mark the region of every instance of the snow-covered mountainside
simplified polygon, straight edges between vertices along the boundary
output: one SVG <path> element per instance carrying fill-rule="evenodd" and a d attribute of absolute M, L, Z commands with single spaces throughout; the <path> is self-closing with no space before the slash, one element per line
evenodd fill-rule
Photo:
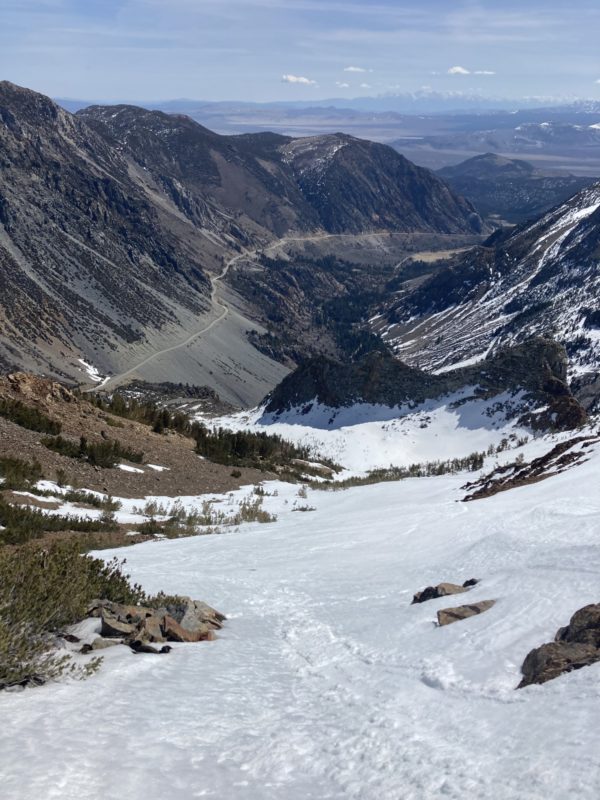
<path fill-rule="evenodd" d="M 600 319 L 598 315 L 600 296 L 600 184 L 595 184 L 532 224 L 522 226 L 510 234 L 501 234 L 488 240 L 487 247 L 476 248 L 457 258 L 414 290 L 396 298 L 391 307 L 373 321 L 375 327 L 401 358 L 411 364 L 440 372 L 481 359 L 503 347 L 537 335 L 549 335 L 565 345 L 569 356 L 571 376 L 592 378 L 600 367 Z"/>
<path fill-rule="evenodd" d="M 194 796 L 234 800 L 419 800 L 436 797 L 505 800 L 596 800 L 600 791 L 600 742 L 598 719 L 600 663 L 518 691 L 522 661 L 531 649 L 550 640 L 578 608 L 598 601 L 600 499 L 597 492 L 600 451 L 586 450 L 587 461 L 557 476 L 482 500 L 463 504 L 465 476 L 411 479 L 335 492 L 309 490 L 300 498 L 297 485 L 265 483 L 265 507 L 279 518 L 270 525 L 245 524 L 231 534 L 154 542 L 101 555 L 127 557 L 127 571 L 149 591 L 163 590 L 208 598 L 230 617 L 215 643 L 177 646 L 165 657 L 135 655 L 126 647 L 109 648 L 99 673 L 83 683 L 50 684 L 24 693 L 0 695 L 0 744 L 3 797 L 20 800 L 44 797 L 65 800 L 188 800 Z M 413 594 L 429 584 L 480 578 L 468 595 L 411 605 Z M 486 613 L 443 627 L 435 625 L 437 610 L 462 603 L 496 600 Z M 526 460 L 551 448 L 555 440 L 547 437 L 524 446 Z"/>

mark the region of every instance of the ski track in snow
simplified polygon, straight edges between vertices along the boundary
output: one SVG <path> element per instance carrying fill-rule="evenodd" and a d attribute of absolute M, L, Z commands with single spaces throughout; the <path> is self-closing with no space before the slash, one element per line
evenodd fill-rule
<path fill-rule="evenodd" d="M 147 590 L 185 593 L 206 600 L 230 616 L 216 643 L 176 646 L 168 657 L 138 656 L 119 646 L 107 652 L 101 671 L 84 683 L 69 682 L 0 697 L 2 797 L 8 800 L 187 800 L 204 796 L 221 800 L 422 800 L 430 798 L 509 800 L 596 800 L 600 792 L 600 664 L 516 693 L 521 662 L 531 648 L 549 640 L 577 608 L 600 599 L 600 499 L 598 488 L 599 451 L 585 463 L 555 478 L 473 503 L 461 504 L 463 476 L 408 480 L 332 493 L 309 490 L 306 502 L 317 509 L 310 513 L 291 513 L 298 487 L 267 482 L 266 508 L 279 514 L 275 525 L 243 525 L 238 533 L 149 543 L 114 552 Z M 467 595 L 410 606 L 412 594 L 429 583 L 478 577 L 483 581 Z M 497 604 L 483 615 L 439 629 L 434 625 L 436 609 L 492 597 Z M 526 446 L 529 458 L 542 447 L 538 440 Z"/>

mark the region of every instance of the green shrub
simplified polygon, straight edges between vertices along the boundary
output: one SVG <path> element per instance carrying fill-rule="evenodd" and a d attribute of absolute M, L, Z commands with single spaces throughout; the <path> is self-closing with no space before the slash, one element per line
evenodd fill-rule
<path fill-rule="evenodd" d="M 19 458 L 0 458 L 0 475 L 3 479 L 2 488 L 17 490 L 30 490 L 43 476 L 41 465 L 36 461 L 30 463 L 20 459 Z"/>
<path fill-rule="evenodd" d="M 61 436 L 48 437 L 43 438 L 41 442 L 44 446 L 62 455 L 70 458 L 87 460 L 90 464 L 104 468 L 113 468 L 122 458 L 136 463 L 142 463 L 144 456 L 143 452 L 136 451 L 114 440 L 106 440 L 90 443 L 86 437 L 81 437 L 79 443 L 66 439 Z"/>
<path fill-rule="evenodd" d="M 18 425 L 27 429 L 53 435 L 58 435 L 61 431 L 61 424 L 44 414 L 34 407 L 27 406 L 19 400 L 14 400 L 6 398 L 0 398 L 0 416 L 5 418 Z"/>
<path fill-rule="evenodd" d="M 212 461 L 226 465 L 239 466 L 253 466 L 264 469 L 288 463 L 295 459 L 306 460 L 309 456 L 309 448 L 299 447 L 277 435 L 268 434 L 265 432 L 233 431 L 222 428 L 212 430 L 201 424 L 195 423 L 192 433 L 196 441 L 196 449 L 199 454 Z"/>
<path fill-rule="evenodd" d="M 0 498 L 0 525 L 3 529 L 0 533 L 0 545 L 5 544 L 18 545 L 43 536 L 47 533 L 62 531 L 94 532 L 114 529 L 114 522 L 108 524 L 101 520 L 92 520 L 81 517 L 77 517 L 47 514 L 38 509 L 30 507 L 13 505 Z"/>
<path fill-rule="evenodd" d="M 99 598 L 130 604 L 142 603 L 148 599 L 139 585 L 131 585 L 128 576 L 122 572 L 123 564 L 115 559 L 107 563 L 101 560 L 81 555 L 76 542 L 61 542 L 45 548 L 28 545 L 15 549 L 0 549 L 0 688 L 21 684 L 39 684 L 68 673 L 83 678 L 99 665 L 98 658 L 83 668 L 73 665 L 68 655 L 57 653 L 52 646 L 52 634 L 59 632 L 66 626 L 83 619 L 92 600 Z"/>

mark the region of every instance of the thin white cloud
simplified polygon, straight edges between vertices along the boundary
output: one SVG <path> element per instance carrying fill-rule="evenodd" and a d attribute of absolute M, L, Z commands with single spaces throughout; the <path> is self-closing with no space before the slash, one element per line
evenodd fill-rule
<path fill-rule="evenodd" d="M 356 66 L 349 66 L 344 68 L 345 73 L 346 72 L 357 73 L 366 73 L 368 70 L 364 68 Z"/>
<path fill-rule="evenodd" d="M 349 84 L 345 82 L 336 81 L 336 86 L 338 86 L 340 88 L 350 88 L 350 84 Z"/>
<path fill-rule="evenodd" d="M 600 84 L 600 79 L 598 79 L 594 82 L 597 84 Z"/>
<path fill-rule="evenodd" d="M 284 74 L 281 79 L 284 83 L 316 86 L 317 82 L 311 79 L 304 76 L 298 76 L 291 74 Z"/>
<path fill-rule="evenodd" d="M 458 65 L 452 67 L 448 69 L 448 74 L 453 75 L 467 75 L 471 74 L 470 70 Z"/>
<path fill-rule="evenodd" d="M 365 82 L 360 84 L 360 88 L 367 89 L 373 88 L 371 86 L 371 85 Z"/>
<path fill-rule="evenodd" d="M 473 74 L 477 75 L 488 76 L 492 76 L 496 74 L 496 72 L 495 71 L 487 70 L 475 70 Z"/>

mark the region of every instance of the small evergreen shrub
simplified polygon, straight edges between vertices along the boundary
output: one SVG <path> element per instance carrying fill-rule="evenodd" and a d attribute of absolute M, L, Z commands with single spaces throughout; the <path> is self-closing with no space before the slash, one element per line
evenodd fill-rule
<path fill-rule="evenodd" d="M 22 401 L 5 398 L 0 398 L 0 416 L 5 418 L 22 427 L 31 430 L 52 435 L 60 434 L 61 430 L 61 423 L 52 419 L 37 409 L 26 405 Z"/>
<path fill-rule="evenodd" d="M 85 437 L 81 437 L 79 443 L 60 436 L 44 437 L 40 442 L 47 448 L 69 458 L 87 460 L 90 464 L 104 468 L 112 468 L 122 459 L 128 460 L 135 463 L 143 463 L 144 452 L 136 451 L 115 440 L 106 440 L 90 443 Z"/>
<path fill-rule="evenodd" d="M 132 585 L 122 570 L 123 564 L 115 559 L 107 563 L 101 560 L 81 555 L 77 542 L 69 541 L 42 548 L 30 544 L 14 549 L 0 549 L 0 689 L 16 685 L 39 684 L 68 673 L 81 678 L 95 670 L 101 661 L 97 658 L 83 667 L 74 666 L 69 656 L 56 651 L 52 646 L 52 634 L 59 632 L 66 626 L 83 619 L 92 600 L 98 598 L 129 604 L 137 604 L 149 600 L 139 585 Z"/>
<path fill-rule="evenodd" d="M 43 476 L 41 465 L 36 461 L 32 462 L 28 462 L 21 459 L 12 458 L 0 458 L 0 476 L 3 480 L 0 488 L 18 490 L 30 490 Z"/>
<path fill-rule="evenodd" d="M 107 524 L 101 520 L 93 520 L 77 517 L 47 514 L 38 509 L 26 506 L 13 505 L 0 498 L 0 546 L 4 544 L 19 545 L 41 537 L 49 533 L 61 531 L 75 531 L 84 533 L 114 529 L 114 523 Z"/>

